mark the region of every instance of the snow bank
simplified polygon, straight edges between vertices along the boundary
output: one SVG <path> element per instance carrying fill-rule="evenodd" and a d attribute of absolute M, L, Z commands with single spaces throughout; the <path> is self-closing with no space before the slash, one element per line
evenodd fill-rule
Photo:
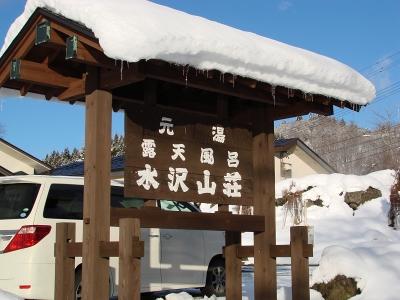
<path fill-rule="evenodd" d="M 370 299 L 386 299 L 390 300 L 399 299 L 400 289 L 399 285 L 400 279 L 400 245 L 399 241 L 395 242 L 383 243 L 379 245 L 372 245 L 350 249 L 338 246 L 327 247 L 322 254 L 320 265 L 313 273 L 311 281 L 311 285 L 314 283 L 327 282 L 334 278 L 336 275 L 341 274 L 354 278 L 357 282 L 357 287 L 361 289 L 361 294 L 352 298 L 353 300 Z"/>
<path fill-rule="evenodd" d="M 106 0 L 28 0 L 23 14 L 15 20 L 8 32 L 0 54 L 2 55 L 37 7 L 42 7 L 81 23 L 92 30 L 98 39 L 106 55 L 113 59 L 134 62 L 144 59 L 159 59 L 183 65 L 187 64 L 202 70 L 216 69 L 221 71 L 255 79 L 272 84 L 301 90 L 307 93 L 320 94 L 359 104 L 368 104 L 375 96 L 375 88 L 368 80 L 349 67 L 337 61 L 317 54 L 248 32 L 246 32 L 144 0 L 119 0 L 118 2 Z"/>
<path fill-rule="evenodd" d="M 314 187 L 303 194 L 303 198 L 312 200 L 321 199 L 324 207 L 311 206 L 307 211 L 307 224 L 314 226 L 314 257 L 309 260 L 313 264 L 320 263 L 312 275 L 311 285 L 320 282 L 327 282 L 340 274 L 355 278 L 362 293 L 351 299 L 399 299 L 400 287 L 400 233 L 387 226 L 387 214 L 390 206 L 389 202 L 390 188 L 394 181 L 394 171 L 386 170 L 362 176 L 335 174 L 327 175 L 314 175 L 296 179 L 283 181 L 277 184 L 276 194 L 279 198 L 287 188 L 288 189 L 294 181 L 293 191 L 305 190 L 309 187 Z M 378 189 L 382 192 L 382 197 L 366 202 L 354 212 L 344 201 L 345 192 L 350 192 L 367 190 L 369 186 Z M 283 224 L 284 211 L 281 206 L 277 211 L 277 243 L 289 243 L 289 228 Z"/>
<path fill-rule="evenodd" d="M 185 292 L 180 292 L 182 293 L 174 293 L 170 294 L 165 297 L 165 300 L 192 300 L 194 299 L 192 296 Z M 226 298 L 224 297 L 220 297 L 212 296 L 210 297 L 204 296 L 204 298 L 197 298 L 195 299 L 213 300 L 223 300 Z M 163 298 L 159 298 L 155 300 L 163 300 Z"/>

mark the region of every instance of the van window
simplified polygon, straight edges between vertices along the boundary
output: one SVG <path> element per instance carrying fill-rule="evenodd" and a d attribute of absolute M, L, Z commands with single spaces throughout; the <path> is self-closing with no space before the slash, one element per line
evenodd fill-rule
<path fill-rule="evenodd" d="M 0 219 L 23 219 L 28 217 L 31 211 L 38 194 L 40 188 L 40 184 L 22 183 L 14 184 L 0 184 Z"/>
<path fill-rule="evenodd" d="M 44 218 L 69 219 L 81 220 L 83 217 L 83 199 L 84 187 L 81 185 L 55 184 L 51 184 L 43 214 Z M 117 187 L 113 186 L 111 189 L 111 206 L 116 208 L 129 207 L 138 207 L 143 205 L 143 200 L 137 199 L 133 202 L 132 199 L 124 198 L 123 187 Z"/>

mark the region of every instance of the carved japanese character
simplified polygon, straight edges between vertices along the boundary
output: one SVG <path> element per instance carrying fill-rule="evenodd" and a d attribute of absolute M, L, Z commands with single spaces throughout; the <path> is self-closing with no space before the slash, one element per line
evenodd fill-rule
<path fill-rule="evenodd" d="M 225 137 L 226 137 L 224 133 L 224 128 L 219 126 L 213 126 L 212 129 L 213 141 L 219 142 L 220 143 L 224 143 L 225 141 Z"/>
<path fill-rule="evenodd" d="M 196 182 L 198 189 L 198 194 L 209 194 L 214 195 L 215 193 L 216 187 L 216 183 L 214 182 L 210 182 L 210 171 L 206 170 L 203 171 L 204 177 L 204 185 L 202 182 L 198 181 Z"/>
<path fill-rule="evenodd" d="M 173 129 L 174 125 L 171 118 L 163 117 L 160 123 L 160 127 L 159 132 L 161 134 L 165 134 L 163 133 L 167 132 L 167 134 L 171 136 L 175 134 L 174 133 Z"/>
<path fill-rule="evenodd" d="M 183 161 L 185 161 L 185 156 L 183 155 L 185 152 L 185 145 L 183 144 L 173 144 L 173 149 L 174 154 L 171 156 L 172 160 L 176 160 L 178 157 Z"/>
<path fill-rule="evenodd" d="M 168 178 L 170 181 L 168 182 L 168 186 L 170 190 L 170 191 L 177 192 L 180 186 L 183 192 L 187 192 L 189 189 L 185 183 L 186 177 L 187 179 L 188 172 L 186 168 L 177 168 L 175 169 L 171 167 L 169 169 L 170 174 L 168 174 Z"/>
<path fill-rule="evenodd" d="M 201 148 L 201 151 L 200 162 L 204 164 L 208 164 L 213 165 L 214 163 L 214 157 L 213 153 L 214 153 L 212 148 Z"/>
<path fill-rule="evenodd" d="M 242 186 L 237 182 L 241 180 L 241 176 L 238 172 L 234 172 L 232 173 L 227 173 L 224 177 L 225 183 L 223 183 L 223 188 L 224 186 L 223 192 L 226 196 L 231 197 L 241 197 L 241 192 Z"/>
<path fill-rule="evenodd" d="M 140 177 L 136 182 L 138 186 L 142 186 L 146 190 L 150 190 L 151 186 L 155 189 L 157 189 L 159 185 L 155 178 L 158 176 L 158 172 L 154 167 L 152 171 L 152 169 L 150 165 L 146 163 L 144 171 L 143 169 L 137 172 L 139 177 Z"/>
<path fill-rule="evenodd" d="M 228 167 L 233 167 L 235 168 L 239 166 L 238 152 L 232 152 L 228 151 L 228 160 L 227 158 Z"/>
<path fill-rule="evenodd" d="M 143 139 L 143 141 L 141 145 L 142 149 L 142 156 L 145 157 L 154 158 L 156 155 L 155 149 L 156 147 L 155 141 L 152 139 Z"/>

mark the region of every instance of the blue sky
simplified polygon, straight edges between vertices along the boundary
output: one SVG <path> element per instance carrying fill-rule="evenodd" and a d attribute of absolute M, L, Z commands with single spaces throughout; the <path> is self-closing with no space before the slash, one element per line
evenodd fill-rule
<path fill-rule="evenodd" d="M 400 39 L 399 35 L 400 21 L 400 0 L 384 0 L 380 1 L 368 0 L 254 0 L 250 1 L 214 0 L 189 1 L 175 0 L 156 0 L 155 2 L 208 18 L 225 24 L 262 35 L 325 55 L 344 62 L 362 73 L 375 83 L 380 96 L 376 102 L 358 113 L 338 110 L 337 115 L 364 127 L 372 128 L 379 120 L 378 114 L 391 117 L 397 123 L 400 119 L 399 105 L 397 100 L 400 95 L 400 84 L 396 85 L 400 78 Z M 34 155 L 41 158 L 53 150 L 61 150 L 66 147 L 81 147 L 84 142 L 84 107 L 23 98 L 21 99 L 0 99 L 0 123 L 4 129 L 3 138 Z M 8 28 L 15 18 L 22 13 L 25 4 L 25 0 L 0 0 L 0 41 L 3 41 Z M 123 133 L 122 113 L 114 114 L 113 133 Z"/>

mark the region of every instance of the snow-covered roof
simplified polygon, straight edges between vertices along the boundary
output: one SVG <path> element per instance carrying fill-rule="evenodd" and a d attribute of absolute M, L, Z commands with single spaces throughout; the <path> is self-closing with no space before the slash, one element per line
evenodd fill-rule
<path fill-rule="evenodd" d="M 195 16 L 144 0 L 121 0 L 115 1 L 99 0 L 28 0 L 23 14 L 14 21 L 7 34 L 0 55 L 2 55 L 38 6 L 44 8 L 84 25 L 93 31 L 106 55 L 111 58 L 131 62 L 136 62 L 143 59 L 159 59 L 178 64 L 189 65 L 202 70 L 216 70 L 254 79 L 274 85 L 301 90 L 306 93 L 319 94 L 361 105 L 368 104 L 375 96 L 375 89 L 372 83 L 350 67 L 333 59 L 248 32 L 242 31 L 201 17 Z"/>

